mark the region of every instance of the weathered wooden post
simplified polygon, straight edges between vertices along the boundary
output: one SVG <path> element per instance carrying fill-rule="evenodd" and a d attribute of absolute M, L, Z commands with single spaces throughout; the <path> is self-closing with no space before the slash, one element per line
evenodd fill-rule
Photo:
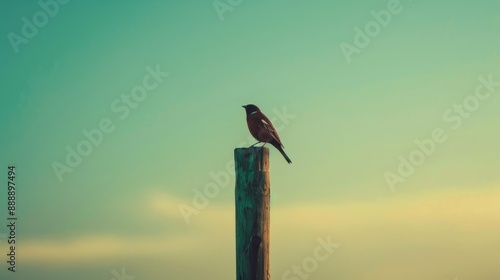
<path fill-rule="evenodd" d="M 270 188 L 269 165 L 269 149 L 264 147 L 253 147 L 251 148 L 237 148 L 234 152 L 235 160 L 236 182 L 235 190 L 236 228 L 236 266 L 237 280 L 270 280 L 269 263 L 269 239 L 270 217 Z"/>

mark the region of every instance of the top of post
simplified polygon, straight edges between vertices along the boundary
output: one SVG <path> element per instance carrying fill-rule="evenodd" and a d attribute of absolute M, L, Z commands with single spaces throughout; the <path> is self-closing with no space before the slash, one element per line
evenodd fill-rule
<path fill-rule="evenodd" d="M 243 171 L 260 171 L 269 172 L 269 149 L 265 147 L 251 147 L 249 148 L 237 148 L 234 150 L 235 164 L 235 169 Z"/>

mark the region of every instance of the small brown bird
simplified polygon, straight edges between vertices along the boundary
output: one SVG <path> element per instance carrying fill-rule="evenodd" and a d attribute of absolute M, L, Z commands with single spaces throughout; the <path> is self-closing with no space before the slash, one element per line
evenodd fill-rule
<path fill-rule="evenodd" d="M 291 162 L 290 158 L 286 154 L 283 149 L 284 147 L 277 133 L 270 120 L 262 113 L 258 107 L 252 104 L 248 105 L 242 106 L 246 110 L 246 114 L 247 124 L 250 132 L 255 139 L 259 141 L 251 146 L 252 147 L 259 143 L 269 143 L 279 150 L 289 164 Z"/>

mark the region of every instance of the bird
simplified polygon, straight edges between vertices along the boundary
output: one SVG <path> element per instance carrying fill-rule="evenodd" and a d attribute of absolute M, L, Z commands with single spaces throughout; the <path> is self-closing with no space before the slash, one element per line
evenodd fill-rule
<path fill-rule="evenodd" d="M 257 106 L 252 104 L 247 105 L 242 106 L 246 111 L 246 117 L 248 128 L 251 134 L 258 142 L 249 147 L 252 147 L 260 143 L 269 143 L 275 147 L 282 154 L 285 159 L 289 164 L 292 162 L 284 151 L 284 147 L 276 130 L 271 122 L 261 111 Z"/>

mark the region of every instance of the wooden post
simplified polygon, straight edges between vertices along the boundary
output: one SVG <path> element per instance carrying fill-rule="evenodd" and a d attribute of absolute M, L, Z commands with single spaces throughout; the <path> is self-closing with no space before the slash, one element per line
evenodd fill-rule
<path fill-rule="evenodd" d="M 237 148 L 234 152 L 235 160 L 236 182 L 235 190 L 236 216 L 236 266 L 237 280 L 270 280 L 269 265 L 269 238 L 270 216 L 270 189 L 269 166 L 269 149 L 264 147 L 253 147 L 251 148 Z"/>

